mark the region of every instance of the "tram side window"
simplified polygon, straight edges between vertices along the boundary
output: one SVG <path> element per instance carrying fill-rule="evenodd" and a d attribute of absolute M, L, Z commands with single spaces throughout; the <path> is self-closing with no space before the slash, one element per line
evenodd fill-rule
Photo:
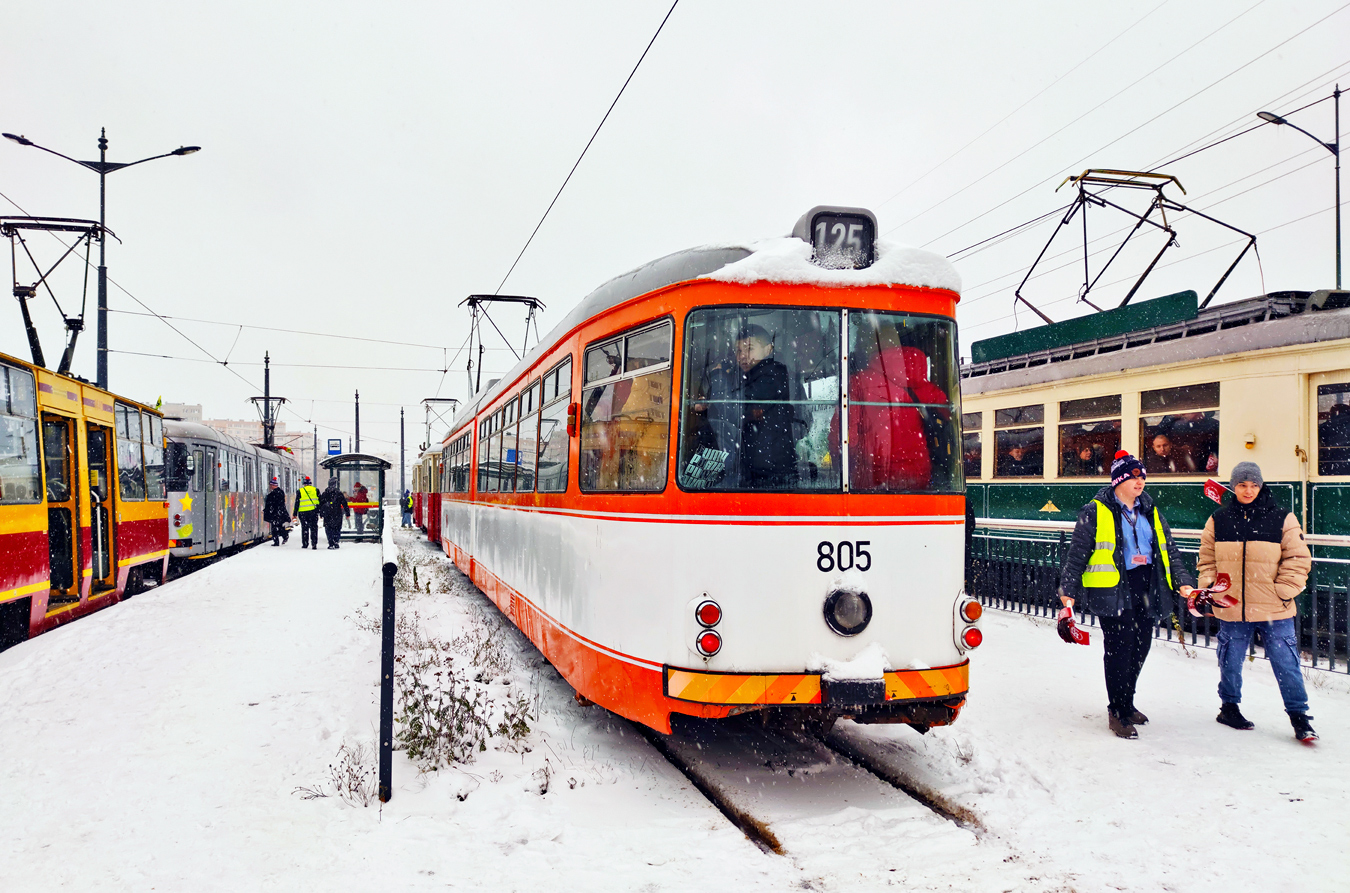
<path fill-rule="evenodd" d="M 230 488 L 230 468 L 231 458 L 228 453 L 222 450 L 219 455 L 219 483 L 218 490 L 221 492 L 228 492 Z"/>
<path fill-rule="evenodd" d="M 517 398 L 508 403 L 504 411 L 501 456 L 501 492 L 513 492 L 516 488 L 516 476 L 518 461 L 518 424 L 520 400 Z"/>
<path fill-rule="evenodd" d="M 840 311 L 744 306 L 700 309 L 688 314 L 685 327 L 685 379 L 682 386 L 678 481 L 683 489 L 735 491 L 792 490 L 841 490 L 838 426 L 841 388 Z"/>
<path fill-rule="evenodd" d="M 527 390 L 522 398 L 516 458 L 516 492 L 532 492 L 535 488 L 535 482 L 539 421 L 539 385 L 536 383 Z"/>
<path fill-rule="evenodd" d="M 162 423 L 162 418 L 148 413 L 142 413 L 142 447 L 143 451 L 147 499 L 163 501 L 166 497 L 165 466 L 165 456 Z"/>
<path fill-rule="evenodd" d="M 582 491 L 657 492 L 665 488 L 670 429 L 672 323 L 665 321 L 586 350 L 584 366 L 586 384 L 582 393 L 580 483 Z"/>
<path fill-rule="evenodd" d="M 146 497 L 146 483 L 142 452 L 142 424 L 139 409 L 118 403 L 115 407 L 115 418 L 117 438 L 117 456 L 120 497 L 125 501 L 144 501 Z"/>
<path fill-rule="evenodd" d="M 65 503 L 71 498 L 71 483 L 68 460 L 70 448 L 68 424 L 64 419 L 46 419 L 43 425 L 43 447 L 45 462 L 47 501 L 53 503 Z"/>
<path fill-rule="evenodd" d="M 174 492 L 188 491 L 189 482 L 192 477 L 193 462 L 191 451 L 186 444 L 172 442 L 167 445 L 165 456 L 166 478 L 166 486 L 169 491 Z"/>
<path fill-rule="evenodd" d="M 1039 477 L 1043 475 L 1044 461 L 1044 405 L 1030 405 L 994 410 L 995 444 L 997 452 L 996 477 Z"/>
<path fill-rule="evenodd" d="M 982 463 L 982 412 L 962 413 L 962 446 L 963 468 L 964 474 L 967 479 L 977 479 L 981 477 Z"/>
<path fill-rule="evenodd" d="M 538 440 L 537 489 L 541 492 L 561 492 L 566 491 L 569 467 L 569 440 L 567 432 L 567 413 L 571 396 L 572 362 L 569 357 L 544 377 L 541 399 L 545 405 L 540 416 Z"/>
<path fill-rule="evenodd" d="M 204 476 L 207 472 L 204 466 L 204 454 L 202 450 L 198 449 L 193 451 L 192 460 L 192 465 L 189 469 L 191 480 L 191 488 L 193 492 L 201 492 L 203 487 L 203 480 Z"/>
<path fill-rule="evenodd" d="M 1318 473 L 1322 475 L 1350 475 L 1350 381 L 1317 386 L 1318 408 Z"/>
<path fill-rule="evenodd" d="M 34 504 L 40 502 L 42 493 L 35 381 L 32 373 L 26 370 L 0 363 L 0 504 Z"/>
<path fill-rule="evenodd" d="M 1141 396 L 1140 451 L 1148 474 L 1179 474 L 1216 473 L 1219 467 L 1220 385 L 1216 382 L 1143 392 Z"/>
<path fill-rule="evenodd" d="M 1118 394 L 1103 397 L 1060 401 L 1059 451 L 1060 455 L 1059 473 L 1061 477 L 1080 477 L 1108 475 L 1115 453 L 1120 449 L 1121 427 L 1121 398 Z"/>

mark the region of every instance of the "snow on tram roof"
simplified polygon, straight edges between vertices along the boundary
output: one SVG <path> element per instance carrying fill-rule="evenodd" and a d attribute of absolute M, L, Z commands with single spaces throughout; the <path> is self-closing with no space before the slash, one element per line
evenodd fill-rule
<path fill-rule="evenodd" d="M 827 269 L 811 263 L 812 245 L 792 235 L 745 244 L 712 245 L 683 250 L 647 263 L 605 282 L 585 297 L 497 382 L 457 408 L 446 442 L 459 432 L 460 426 L 514 383 L 519 375 L 575 327 L 601 313 L 634 298 L 679 282 L 701 279 L 739 283 L 772 282 L 836 286 L 899 285 L 945 289 L 960 293 L 961 278 L 950 261 L 938 254 L 882 240 L 876 241 L 876 261 L 865 269 Z"/>
<path fill-rule="evenodd" d="M 831 286 L 901 285 L 945 289 L 960 293 L 961 277 L 949 260 L 935 253 L 882 240 L 876 242 L 876 261 L 864 269 L 829 269 L 811 262 L 813 246 L 798 238 L 790 236 L 753 243 L 749 256 L 704 275 L 700 278 L 747 284 L 760 281 Z"/>

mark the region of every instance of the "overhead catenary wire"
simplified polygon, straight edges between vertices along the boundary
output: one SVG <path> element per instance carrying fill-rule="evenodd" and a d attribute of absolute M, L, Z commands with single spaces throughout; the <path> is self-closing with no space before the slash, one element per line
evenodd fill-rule
<path fill-rule="evenodd" d="M 678 4 L 679 0 L 675 0 L 658 27 L 635 65 L 596 128 L 544 213 L 493 294 L 499 294 L 541 227 L 604 125 L 669 19 Z"/>

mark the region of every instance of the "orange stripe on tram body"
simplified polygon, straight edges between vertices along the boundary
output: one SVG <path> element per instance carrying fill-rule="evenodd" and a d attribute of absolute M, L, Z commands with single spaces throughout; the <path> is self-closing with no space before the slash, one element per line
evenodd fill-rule
<path fill-rule="evenodd" d="M 768 705 L 817 704 L 821 702 L 820 676 L 816 674 L 725 674 L 686 670 L 666 667 L 666 695 L 674 699 L 706 704 L 739 705 L 761 704 Z M 968 662 L 949 667 L 892 671 L 884 674 L 887 701 L 930 699 L 962 694 L 968 690 Z"/>

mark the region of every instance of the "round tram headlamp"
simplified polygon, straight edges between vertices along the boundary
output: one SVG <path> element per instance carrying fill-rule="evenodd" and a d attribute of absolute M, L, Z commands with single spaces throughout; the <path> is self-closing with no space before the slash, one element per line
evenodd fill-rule
<path fill-rule="evenodd" d="M 844 636 L 857 635 L 865 629 L 872 617 L 872 605 L 866 593 L 846 590 L 835 590 L 829 594 L 824 605 L 824 616 L 827 623 L 834 632 Z"/>

